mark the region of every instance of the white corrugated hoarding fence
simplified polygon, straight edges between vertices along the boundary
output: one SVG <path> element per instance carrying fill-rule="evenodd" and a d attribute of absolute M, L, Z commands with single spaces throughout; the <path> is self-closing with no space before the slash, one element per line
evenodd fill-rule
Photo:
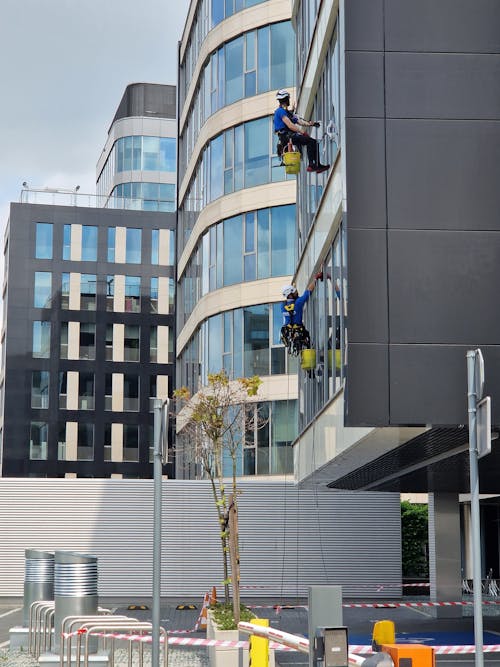
<path fill-rule="evenodd" d="M 252 594 L 262 596 L 305 595 L 310 584 L 340 584 L 348 597 L 385 597 L 401 595 L 400 503 L 397 493 L 338 492 L 327 489 L 299 490 L 291 481 L 241 480 L 239 523 L 242 586 L 259 587 Z M 97 555 L 99 564 L 99 594 L 105 596 L 151 595 L 153 503 L 153 480 L 77 479 L 20 479 L 2 478 L 0 482 L 0 596 L 21 596 L 23 592 L 24 549 L 69 550 Z M 196 481 L 163 480 L 162 595 L 199 595 L 222 583 L 220 548 L 216 515 L 208 483 Z"/>

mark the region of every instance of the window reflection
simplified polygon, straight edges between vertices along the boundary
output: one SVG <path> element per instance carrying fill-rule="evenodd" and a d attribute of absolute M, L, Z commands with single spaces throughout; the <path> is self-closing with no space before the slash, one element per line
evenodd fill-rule
<path fill-rule="evenodd" d="M 35 272 L 34 281 L 34 308 L 50 308 L 52 304 L 52 272 Z"/>
<path fill-rule="evenodd" d="M 295 204 L 262 209 L 226 219 L 210 228 L 204 235 L 193 254 L 180 281 L 179 316 L 185 323 L 200 297 L 213 289 L 245 281 L 266 278 L 272 276 L 289 275 L 293 274 L 296 249 Z"/>
<path fill-rule="evenodd" d="M 347 296 L 345 232 L 342 226 L 323 262 L 323 280 L 318 282 L 304 312 L 304 322 L 310 333 L 315 346 L 317 363 L 313 382 L 306 381 L 300 385 L 303 398 L 300 416 L 300 428 L 303 429 L 326 402 L 333 398 L 343 386 L 347 361 Z"/>
<path fill-rule="evenodd" d="M 52 259 L 53 247 L 53 227 L 52 223 L 37 222 L 36 225 L 35 254 L 35 258 L 40 259 Z"/>

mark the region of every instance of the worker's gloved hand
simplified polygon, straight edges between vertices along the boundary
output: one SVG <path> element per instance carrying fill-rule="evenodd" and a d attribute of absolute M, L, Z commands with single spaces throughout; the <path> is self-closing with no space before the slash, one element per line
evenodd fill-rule
<path fill-rule="evenodd" d="M 313 126 L 316 127 L 320 127 L 320 123 L 319 121 L 315 121 L 314 123 L 313 121 Z"/>
<path fill-rule="evenodd" d="M 323 272 L 317 272 L 319 273 L 315 274 L 315 280 L 323 280 Z"/>

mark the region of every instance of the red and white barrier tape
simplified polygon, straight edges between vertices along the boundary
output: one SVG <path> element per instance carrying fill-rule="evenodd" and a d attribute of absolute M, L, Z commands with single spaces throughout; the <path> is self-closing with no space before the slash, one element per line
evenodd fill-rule
<path fill-rule="evenodd" d="M 269 627 L 268 639 L 276 638 L 279 642 L 270 641 L 270 648 L 280 651 L 287 651 L 300 650 L 307 653 L 309 646 L 309 642 L 306 638 L 290 635 Z M 227 641 L 211 639 L 172 637 L 168 636 L 168 645 L 187 646 L 217 646 L 229 648 L 248 648 L 248 641 Z M 92 636 L 147 643 L 152 643 L 152 636 L 122 633 L 91 632 Z M 475 645 L 451 645 L 449 646 L 432 646 L 436 654 L 475 654 Z M 373 653 L 371 645 L 349 645 L 350 662 L 357 663 L 356 655 L 368 655 Z M 486 645 L 482 646 L 485 653 L 500 653 L 500 645 Z M 287 646 L 280 642 L 292 638 L 297 647 Z M 72 636 L 85 633 L 76 631 L 71 633 L 64 633 L 64 637 Z M 164 638 L 160 637 L 160 641 L 162 644 Z"/>
<path fill-rule="evenodd" d="M 391 602 L 369 603 L 346 603 L 342 604 L 342 607 L 347 608 L 388 608 L 411 607 L 428 607 L 451 606 L 468 606 L 473 605 L 473 601 L 452 601 L 448 602 Z M 500 601 L 489 601 L 483 600 L 482 605 L 496 605 L 500 604 Z"/>
<path fill-rule="evenodd" d="M 448 646 L 442 645 L 444 646 L 429 646 L 434 649 L 435 654 L 443 655 L 454 654 L 471 654 L 475 653 L 475 645 L 454 645 Z M 373 653 L 371 645 L 349 645 L 349 651 L 355 654 L 365 655 L 369 655 Z M 493 653 L 500 652 L 500 645 L 483 645 L 483 652 Z"/>

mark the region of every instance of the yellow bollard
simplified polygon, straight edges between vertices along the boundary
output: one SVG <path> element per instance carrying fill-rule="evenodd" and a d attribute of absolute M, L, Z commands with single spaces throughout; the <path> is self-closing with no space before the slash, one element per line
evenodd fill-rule
<path fill-rule="evenodd" d="M 380 620 L 375 623 L 372 633 L 372 647 L 373 651 L 380 651 L 383 644 L 396 644 L 395 633 L 395 625 L 393 621 L 389 620 Z"/>
<path fill-rule="evenodd" d="M 268 667 L 269 663 L 269 640 L 265 638 L 252 635 L 250 635 L 249 642 L 249 667 Z M 257 625 L 268 627 L 269 625 L 269 619 L 252 619 L 250 623 Z"/>

